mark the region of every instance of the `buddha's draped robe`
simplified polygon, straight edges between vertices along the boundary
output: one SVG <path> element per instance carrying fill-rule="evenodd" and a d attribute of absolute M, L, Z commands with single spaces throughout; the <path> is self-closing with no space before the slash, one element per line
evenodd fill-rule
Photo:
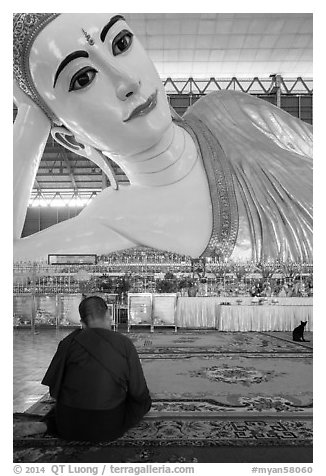
<path fill-rule="evenodd" d="M 241 257 L 241 253 L 248 258 L 255 260 L 280 258 L 284 260 L 289 259 L 296 261 L 312 261 L 312 126 L 292 116 L 279 108 L 245 93 L 230 91 L 221 91 L 207 95 L 199 100 L 184 114 L 183 119 L 204 124 L 221 146 L 231 172 L 237 202 L 234 209 L 232 194 L 229 200 L 231 204 L 230 216 L 238 215 L 238 229 L 231 257 Z M 218 204 L 214 204 L 214 192 L 211 177 L 207 177 L 211 191 L 213 213 Z M 203 157 L 204 164 L 209 158 Z M 247 247 L 248 253 L 243 252 Z M 222 227 L 223 223 L 216 225 Z"/>

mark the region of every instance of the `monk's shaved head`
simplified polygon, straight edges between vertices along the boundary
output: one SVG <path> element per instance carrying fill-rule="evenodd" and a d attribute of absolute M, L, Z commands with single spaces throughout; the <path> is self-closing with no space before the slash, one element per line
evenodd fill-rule
<path fill-rule="evenodd" d="M 104 319 L 106 312 L 108 308 L 106 303 L 101 297 L 97 296 L 91 296 L 82 300 L 79 306 L 79 312 L 81 320 L 87 325 L 90 320 L 99 319 Z"/>

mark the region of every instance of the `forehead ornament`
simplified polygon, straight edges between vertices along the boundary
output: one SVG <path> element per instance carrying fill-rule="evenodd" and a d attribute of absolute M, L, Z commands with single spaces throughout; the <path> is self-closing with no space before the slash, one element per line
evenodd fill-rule
<path fill-rule="evenodd" d="M 83 29 L 82 30 L 82 31 L 87 41 L 90 46 L 93 46 L 94 44 L 95 43 L 93 38 Z"/>

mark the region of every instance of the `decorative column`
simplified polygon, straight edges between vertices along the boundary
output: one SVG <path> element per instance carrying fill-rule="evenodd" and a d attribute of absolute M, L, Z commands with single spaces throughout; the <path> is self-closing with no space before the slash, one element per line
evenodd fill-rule
<path fill-rule="evenodd" d="M 281 75 L 277 74 L 276 74 L 275 78 L 276 94 L 276 103 L 277 107 L 281 108 Z"/>

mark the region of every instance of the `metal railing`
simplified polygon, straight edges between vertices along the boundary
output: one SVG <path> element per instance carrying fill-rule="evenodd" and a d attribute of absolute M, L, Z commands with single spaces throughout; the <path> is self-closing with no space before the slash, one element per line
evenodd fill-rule
<path fill-rule="evenodd" d="M 212 77 L 208 79 L 196 79 L 192 78 L 182 79 L 175 79 L 168 77 L 163 82 L 167 95 L 176 94 L 194 94 L 203 95 L 213 91 L 224 90 L 236 90 L 256 95 L 263 94 L 274 94 L 279 87 L 282 94 L 313 94 L 313 79 L 300 77 L 294 78 L 284 78 L 279 75 L 272 75 L 267 78 L 239 78 L 235 77 L 229 78 L 216 78 Z"/>

